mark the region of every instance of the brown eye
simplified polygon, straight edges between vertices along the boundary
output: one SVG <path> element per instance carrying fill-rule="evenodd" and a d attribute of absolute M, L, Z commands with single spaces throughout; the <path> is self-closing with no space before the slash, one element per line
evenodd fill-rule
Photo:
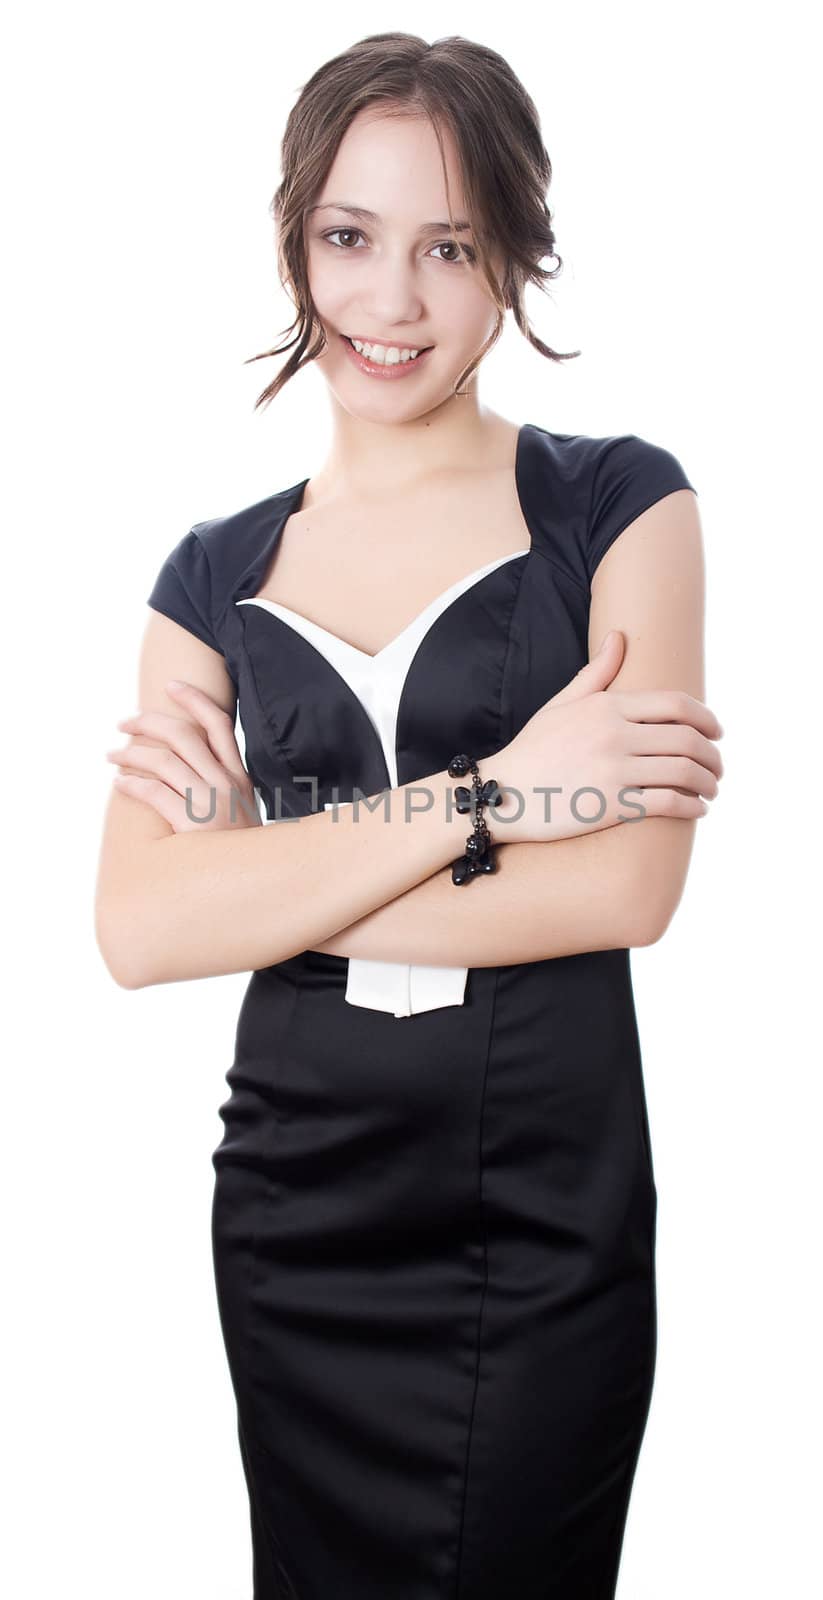
<path fill-rule="evenodd" d="M 362 237 L 360 230 L 353 228 L 343 227 L 331 230 L 323 235 L 323 239 L 333 242 L 333 235 L 346 235 L 354 237 Z M 348 248 L 346 245 L 334 245 L 335 248 L 343 249 Z"/>
<path fill-rule="evenodd" d="M 470 246 L 462 245 L 456 240 L 442 241 L 432 248 L 436 250 L 449 249 L 458 253 L 450 258 L 445 257 L 441 258 L 448 264 L 460 264 L 463 259 L 473 263 L 477 257 Z"/>

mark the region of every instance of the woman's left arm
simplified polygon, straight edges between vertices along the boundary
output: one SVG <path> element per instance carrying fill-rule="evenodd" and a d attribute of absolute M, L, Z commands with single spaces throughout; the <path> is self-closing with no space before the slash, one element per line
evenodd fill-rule
<path fill-rule="evenodd" d="M 650 816 L 551 843 L 501 843 L 497 872 L 456 888 L 448 867 L 341 931 L 317 949 L 339 956 L 420 964 L 475 967 L 522 963 L 589 951 L 651 944 L 662 937 L 681 899 L 692 851 L 696 820 Z M 703 701 L 705 577 L 702 533 L 696 495 L 687 488 L 666 495 L 633 521 L 611 544 L 592 578 L 588 644 L 590 657 L 611 627 L 624 635 L 624 660 L 607 691 L 676 687 Z M 506 829 L 499 825 L 496 838 L 503 842 Z M 493 775 L 505 785 L 504 771 Z"/>

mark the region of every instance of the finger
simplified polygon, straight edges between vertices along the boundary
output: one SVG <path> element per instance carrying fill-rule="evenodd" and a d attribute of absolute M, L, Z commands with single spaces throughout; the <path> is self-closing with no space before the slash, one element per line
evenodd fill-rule
<path fill-rule="evenodd" d="M 124 720 L 117 726 L 137 737 L 143 735 L 176 753 L 192 771 L 210 785 L 219 786 L 225 783 L 226 773 L 215 757 L 201 727 L 189 720 L 154 711 L 144 711 Z"/>
<path fill-rule="evenodd" d="M 551 697 L 551 704 L 555 706 L 576 700 L 607 687 L 617 674 L 622 663 L 624 652 L 624 635 L 618 630 L 612 630 L 596 653 L 558 693 Z"/>
<path fill-rule="evenodd" d="M 191 822 L 186 813 L 185 803 L 163 783 L 158 780 L 129 773 L 115 776 L 113 781 L 116 788 L 121 792 L 146 804 L 154 811 L 165 819 L 176 833 L 187 831 L 198 825 Z"/>
<path fill-rule="evenodd" d="M 107 753 L 107 759 L 128 770 L 159 779 L 170 791 L 174 791 L 198 816 L 213 809 L 217 803 L 217 795 L 225 789 L 227 780 L 221 769 L 219 785 L 210 785 L 177 755 L 163 746 L 150 746 L 137 743 Z"/>
<path fill-rule="evenodd" d="M 624 822 L 642 821 L 644 817 L 638 817 L 635 806 L 642 805 L 645 816 L 668 816 L 682 818 L 697 818 L 707 815 L 711 809 L 708 802 L 696 794 L 682 794 L 677 788 L 624 786 L 621 790 L 621 805 L 629 808 L 630 814 L 620 819 Z"/>
<path fill-rule="evenodd" d="M 715 742 L 697 731 L 692 726 L 667 723 L 640 723 L 630 722 L 631 753 L 642 755 L 687 755 L 704 767 L 712 771 L 718 779 L 723 776 L 724 768 L 722 758 Z"/>
<path fill-rule="evenodd" d="M 723 736 L 723 730 L 716 716 L 705 703 L 681 690 L 656 690 L 615 691 L 614 696 L 618 708 L 629 721 L 658 723 L 673 722 L 691 725 L 708 738 L 715 739 Z"/>
<path fill-rule="evenodd" d="M 226 771 L 238 779 L 246 773 L 235 737 L 235 718 L 196 685 L 170 680 L 166 687 L 168 693 L 186 709 L 190 709 L 193 716 L 206 730 L 208 741 L 217 759 L 221 761 Z"/>
<path fill-rule="evenodd" d="M 719 791 L 718 779 L 712 771 L 688 757 L 670 754 L 658 756 L 639 756 L 629 763 L 631 774 L 629 781 L 631 786 L 662 787 L 667 785 L 710 798 L 715 798 Z"/>

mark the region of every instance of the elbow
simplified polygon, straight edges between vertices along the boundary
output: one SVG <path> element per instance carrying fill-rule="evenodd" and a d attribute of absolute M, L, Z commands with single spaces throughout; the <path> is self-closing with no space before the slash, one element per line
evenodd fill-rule
<path fill-rule="evenodd" d="M 631 936 L 628 942 L 630 947 L 639 948 L 648 947 L 658 942 L 663 936 L 668 925 L 668 921 L 662 923 L 658 920 L 647 919 L 640 919 L 631 931 Z"/>
<path fill-rule="evenodd" d="M 660 941 L 666 932 L 673 918 L 680 899 L 680 892 L 666 896 L 650 894 L 647 883 L 638 885 L 634 902 L 635 910 L 630 931 L 631 936 L 628 942 L 631 947 L 648 947 Z"/>
<path fill-rule="evenodd" d="M 116 909 L 99 902 L 95 905 L 95 939 L 104 963 L 110 975 L 119 987 L 126 990 L 136 990 L 147 986 L 149 982 L 139 958 L 138 942 L 135 937 L 135 920 L 124 912 L 122 906 Z"/>
<path fill-rule="evenodd" d="M 641 947 L 653 945 L 663 938 L 675 915 L 684 891 L 693 844 L 695 823 L 691 820 L 685 827 L 682 819 L 654 818 L 646 821 L 645 828 L 632 833 L 632 850 L 625 858 L 630 889 L 623 902 L 630 901 L 631 944 Z"/>
<path fill-rule="evenodd" d="M 108 972 L 118 986 L 125 990 L 136 990 L 148 986 L 147 981 L 134 964 L 119 948 L 101 944 L 98 939 L 98 947 Z"/>

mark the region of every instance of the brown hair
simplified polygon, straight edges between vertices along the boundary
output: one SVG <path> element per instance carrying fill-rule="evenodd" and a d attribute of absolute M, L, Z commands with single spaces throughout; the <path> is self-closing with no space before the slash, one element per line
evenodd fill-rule
<path fill-rule="evenodd" d="M 254 407 L 269 403 L 296 372 L 322 352 L 327 341 L 310 293 L 303 218 L 321 190 L 349 124 L 363 107 L 379 105 L 384 116 L 428 116 L 438 140 L 446 184 L 450 224 L 454 226 L 440 123 L 450 129 L 457 151 L 468 214 L 474 228 L 478 262 L 498 311 L 496 326 L 487 342 L 458 379 L 455 394 L 500 336 L 508 307 L 525 339 L 545 357 L 557 361 L 572 359 L 582 352 L 558 353 L 542 342 L 529 325 L 522 300 L 527 281 L 542 288 L 562 270 L 546 200 L 552 172 L 534 103 L 507 62 L 492 49 L 459 36 L 444 37 L 431 44 L 412 34 L 394 32 L 370 35 L 320 66 L 305 84 L 288 117 L 282 144 L 283 178 L 269 207 L 277 229 L 277 261 L 280 280 L 298 311 L 286 333 L 295 333 L 290 341 L 252 357 L 244 364 L 295 349 L 276 377 L 258 397 Z M 487 250 L 497 245 L 508 264 L 501 292 Z M 554 256 L 558 264 L 550 270 L 540 265 L 546 256 Z"/>

